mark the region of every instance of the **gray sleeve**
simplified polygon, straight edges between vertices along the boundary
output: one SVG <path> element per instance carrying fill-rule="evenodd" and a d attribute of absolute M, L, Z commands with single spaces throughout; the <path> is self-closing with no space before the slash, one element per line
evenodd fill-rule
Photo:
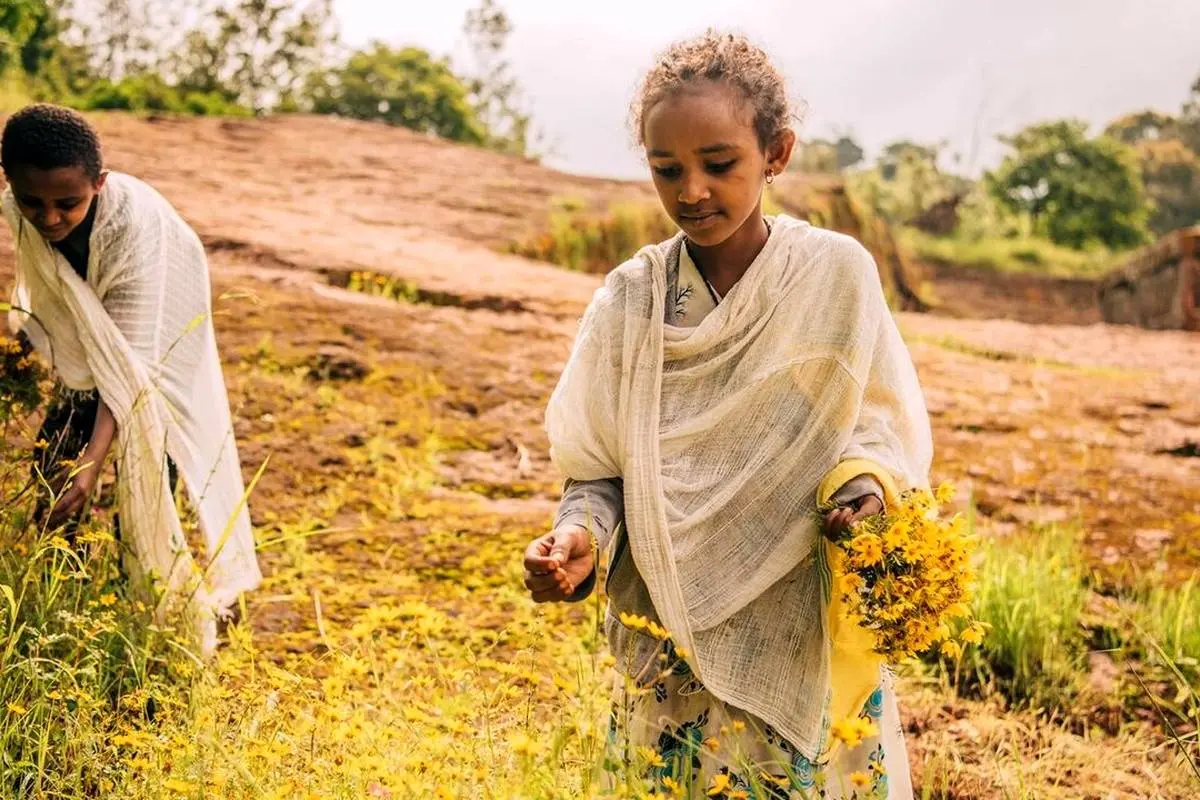
<path fill-rule="evenodd" d="M 882 487 L 876 478 L 867 474 L 862 474 L 846 482 L 834 495 L 831 499 L 832 504 L 837 507 L 850 505 L 856 501 L 869 496 L 875 496 L 882 504 L 884 500 L 884 495 Z"/>
<path fill-rule="evenodd" d="M 624 511 L 623 482 L 619 477 L 589 481 L 576 481 L 568 479 L 565 484 L 555 523 L 556 528 L 562 525 L 576 524 L 590 529 L 597 541 L 599 552 L 603 553 L 609 546 L 618 527 L 623 521 Z M 590 596 L 597 583 L 597 569 L 593 569 L 591 573 L 576 590 L 568 602 L 578 602 Z"/>
<path fill-rule="evenodd" d="M 589 528 L 596 538 L 601 552 L 606 550 L 619 523 L 623 520 L 624 511 L 623 483 L 620 477 L 588 481 L 577 481 L 568 479 L 565 484 L 554 527 L 570 524 L 574 524 Z"/>

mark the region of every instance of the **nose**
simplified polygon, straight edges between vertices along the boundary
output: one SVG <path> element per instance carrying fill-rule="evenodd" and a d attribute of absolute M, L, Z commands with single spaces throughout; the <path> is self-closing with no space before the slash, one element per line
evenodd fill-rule
<path fill-rule="evenodd" d="M 38 223 L 41 228 L 53 228 L 59 226 L 63 220 L 63 215 L 61 211 L 54 209 L 47 209 L 40 212 Z"/>
<path fill-rule="evenodd" d="M 707 184 L 702 173 L 692 170 L 685 173 L 681 184 L 678 199 L 681 204 L 692 206 L 696 205 L 709 198 L 710 194 Z"/>

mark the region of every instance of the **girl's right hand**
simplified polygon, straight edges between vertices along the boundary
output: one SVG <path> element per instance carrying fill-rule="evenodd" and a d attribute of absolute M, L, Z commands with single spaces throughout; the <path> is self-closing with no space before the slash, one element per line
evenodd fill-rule
<path fill-rule="evenodd" d="M 595 564 L 591 535 L 585 527 L 575 525 L 561 527 L 531 542 L 524 554 L 524 584 L 535 602 L 561 602 L 570 599 L 577 589 L 593 572 Z"/>

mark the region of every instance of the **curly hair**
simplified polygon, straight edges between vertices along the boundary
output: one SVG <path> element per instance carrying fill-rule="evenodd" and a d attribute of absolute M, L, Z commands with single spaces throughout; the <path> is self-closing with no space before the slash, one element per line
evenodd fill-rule
<path fill-rule="evenodd" d="M 797 116 L 789 100 L 784 77 L 772 63 L 766 53 L 743 36 L 709 30 L 705 35 L 675 43 L 659 56 L 655 64 L 644 77 L 635 98 L 631 111 L 631 123 L 639 144 L 644 144 L 644 121 L 647 113 L 654 105 L 668 97 L 704 82 L 728 84 L 754 109 L 754 125 L 759 145 L 765 150 Z"/>
<path fill-rule="evenodd" d="M 41 170 L 78 166 L 93 180 L 99 180 L 103 168 L 99 136 L 83 116 L 73 110 L 49 104 L 35 104 L 26 107 L 12 115 L 5 124 L 0 149 L 0 163 L 6 176 L 11 177 L 16 169 L 23 166 L 31 166 Z"/>

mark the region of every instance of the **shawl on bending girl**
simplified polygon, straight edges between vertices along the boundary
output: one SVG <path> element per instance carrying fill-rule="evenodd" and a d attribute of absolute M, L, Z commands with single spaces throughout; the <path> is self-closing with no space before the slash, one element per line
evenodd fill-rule
<path fill-rule="evenodd" d="M 134 577 L 150 577 L 163 592 L 158 609 L 160 619 L 177 610 L 187 611 L 205 653 L 215 645 L 215 616 L 261 582 L 226 392 L 214 336 L 207 259 L 198 237 L 160 194 L 134 177 L 113 173 L 100 191 L 85 282 L 20 214 L 10 187 L 2 197 L 3 213 L 14 233 L 18 264 L 9 326 L 24 332 L 70 390 L 96 390 L 113 413 L 117 424 L 118 504 L 123 538 L 132 548 Z M 202 574 L 191 555 L 168 484 L 167 455 L 176 463 L 199 519 L 210 565 Z"/>
<path fill-rule="evenodd" d="M 816 503 L 823 480 L 848 461 L 866 459 L 902 488 L 926 485 L 932 450 L 929 422 L 914 367 L 885 301 L 874 260 L 855 240 L 779 215 L 760 254 L 717 308 L 694 329 L 663 325 L 670 242 L 645 248 L 611 274 L 586 311 L 573 351 L 551 399 L 545 420 L 554 464 L 572 479 L 587 480 L 621 476 L 624 480 L 626 525 L 632 555 L 663 625 L 689 653 L 689 664 L 712 694 L 765 720 L 800 749 L 814 755 L 822 748 L 831 692 L 831 635 Z M 878 681 L 878 661 L 871 662 L 875 678 L 839 707 L 861 707 Z"/>

